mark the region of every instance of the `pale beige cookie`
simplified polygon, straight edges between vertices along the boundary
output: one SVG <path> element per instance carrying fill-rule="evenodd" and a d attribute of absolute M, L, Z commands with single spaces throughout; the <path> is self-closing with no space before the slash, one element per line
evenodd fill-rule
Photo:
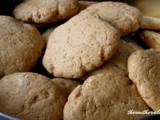
<path fill-rule="evenodd" d="M 139 35 L 140 35 L 140 37 L 142 40 L 149 48 L 160 49 L 160 32 L 153 31 L 149 30 L 143 30 L 145 31 L 141 31 Z"/>
<path fill-rule="evenodd" d="M 25 0 L 17 6 L 15 8 L 13 12 L 13 16 L 17 19 L 22 21 L 34 23 L 50 23 L 55 22 L 60 20 L 69 18 L 77 13 L 79 10 L 78 0 Z"/>
<path fill-rule="evenodd" d="M 63 111 L 64 116 L 64 120 L 134 120 L 139 117 L 145 116 L 143 115 L 132 115 L 126 114 L 131 110 L 138 111 L 142 111 L 147 110 L 149 109 L 139 94 L 137 90 L 135 85 L 126 77 L 122 75 L 106 74 L 98 74 L 100 75 L 93 76 L 89 78 L 85 81 L 83 85 L 80 85 L 76 88 L 73 91 L 70 95 L 66 104 L 64 108 L 64 113 Z"/>
<path fill-rule="evenodd" d="M 99 3 L 95 1 L 79 1 L 79 3 L 80 11 L 81 11 L 94 4 Z"/>
<path fill-rule="evenodd" d="M 58 86 L 54 85 L 50 79 L 46 77 L 39 74 L 33 73 L 14 73 L 14 74 L 3 77 L 0 81 L 0 112 L 16 117 L 23 120 L 61 120 L 63 117 L 63 108 L 65 104 L 66 100 L 62 93 L 57 87 Z"/>
<path fill-rule="evenodd" d="M 85 10 L 84 10 L 79 14 L 88 14 L 90 16 L 94 16 L 99 18 L 110 23 L 110 24 L 116 28 L 120 31 L 122 36 L 124 36 L 134 32 L 139 28 L 139 23 L 142 17 L 142 15 L 141 11 L 136 8 L 125 3 L 115 2 L 101 2 L 90 6 Z"/>
<path fill-rule="evenodd" d="M 22 24 L 22 23 L 8 16 L 0 16 L 0 42 L 1 40 L 0 49 L 0 77 L 16 72 L 20 71 L 21 72 L 25 72 L 31 70 L 35 66 L 37 61 L 41 55 L 42 53 L 43 47 L 44 49 L 45 43 L 43 38 L 40 34 L 38 30 L 30 25 L 26 24 Z"/>
<path fill-rule="evenodd" d="M 47 44 L 48 42 L 48 40 L 50 35 L 56 27 L 52 27 L 52 28 L 47 29 L 42 35 L 46 42 Z"/>
<path fill-rule="evenodd" d="M 156 30 L 160 30 L 160 18 L 158 18 L 147 16 L 143 16 L 142 20 L 140 22 L 140 28 L 143 29 L 147 29 Z"/>
<path fill-rule="evenodd" d="M 60 88 L 63 93 L 63 95 L 64 93 L 67 98 L 68 98 L 68 97 L 73 90 L 79 85 L 81 84 L 77 82 L 77 81 L 69 79 L 58 78 L 54 78 L 53 80 L 52 78 L 52 82 L 56 85 L 59 87 L 57 88 Z"/>
<path fill-rule="evenodd" d="M 87 74 L 80 79 L 85 80 L 88 78 L 88 77 L 99 74 L 103 73 L 108 74 L 110 73 L 115 74 L 128 75 L 127 62 L 128 64 L 128 57 L 134 52 L 138 50 L 142 49 L 139 45 L 133 42 L 129 42 L 122 40 L 121 39 L 120 46 L 117 53 L 105 64 L 100 68 L 93 71 L 88 74 Z M 128 40 L 130 38 L 124 38 Z"/>
<path fill-rule="evenodd" d="M 141 50 L 134 53 L 129 57 L 128 64 L 129 76 L 131 80 L 135 83 L 137 87 L 139 92 L 144 100 L 152 109 L 156 111 L 160 110 L 160 51 L 154 50 L 155 49 L 151 49 L 149 50 Z"/>
<path fill-rule="evenodd" d="M 48 44 L 43 59 L 43 64 L 47 71 L 57 77 L 72 78 L 78 78 L 82 76 L 86 73 L 99 67 L 107 61 L 114 55 L 118 48 L 120 36 L 118 31 L 116 29 L 106 22 L 94 17 L 89 17 L 81 15 L 81 16 L 77 15 L 70 20 L 64 24 L 56 28 L 52 33 L 49 38 Z"/>

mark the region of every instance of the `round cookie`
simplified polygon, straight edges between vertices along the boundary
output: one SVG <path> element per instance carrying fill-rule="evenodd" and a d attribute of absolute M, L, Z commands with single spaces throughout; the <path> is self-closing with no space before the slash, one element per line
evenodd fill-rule
<path fill-rule="evenodd" d="M 142 30 L 144 31 L 140 31 L 139 35 L 141 39 L 149 48 L 160 49 L 160 32 L 156 31 L 148 30 Z"/>
<path fill-rule="evenodd" d="M 90 72 L 91 73 L 84 75 L 86 76 L 81 77 L 82 80 L 86 80 L 88 77 L 99 74 L 108 74 L 110 73 L 115 74 L 128 75 L 128 67 L 127 69 L 128 58 L 132 53 L 138 50 L 142 49 L 140 46 L 132 41 L 128 42 L 123 40 L 121 40 L 119 49 L 118 50 L 116 54 L 106 63 L 100 68 Z M 129 38 L 125 38 L 125 40 L 129 40 Z"/>
<path fill-rule="evenodd" d="M 33 73 L 14 73 L 14 74 L 3 77 L 0 81 L 0 108 L 0 112 L 25 120 L 38 120 L 59 120 L 63 118 L 63 108 L 65 104 L 66 100 L 62 93 L 57 87 L 58 86 L 54 85 L 50 79 L 46 77 L 39 74 Z"/>
<path fill-rule="evenodd" d="M 13 16 L 17 19 L 25 22 L 36 23 L 50 23 L 55 22 L 60 20 L 69 18 L 74 15 L 79 11 L 78 0 L 39 0 L 24 0 L 22 3 L 15 7 L 14 11 L 13 12 Z"/>
<path fill-rule="evenodd" d="M 129 77 L 136 85 L 140 94 L 144 100 L 153 110 L 158 111 L 160 108 L 160 51 L 152 49 L 148 49 L 150 50 L 140 50 L 132 54 L 129 58 L 128 63 Z"/>
<path fill-rule="evenodd" d="M 126 77 L 122 75 L 104 74 L 98 74 L 100 75 L 93 76 L 89 78 L 85 81 L 83 85 L 80 85 L 74 89 L 72 93 L 70 95 L 66 104 L 65 105 L 63 115 L 64 113 L 64 120 L 116 120 L 134 120 L 139 117 L 145 116 L 143 115 L 132 115 L 126 114 L 131 110 L 140 111 L 149 110 L 148 106 L 145 103 L 142 99 L 137 90 L 135 85 Z"/>
<path fill-rule="evenodd" d="M 0 49 L 0 77 L 16 72 L 20 71 L 21 72 L 25 72 L 31 70 L 35 65 L 40 56 L 41 56 L 43 48 L 44 48 L 45 44 L 43 37 L 40 34 L 38 30 L 30 25 L 26 24 L 22 24 L 22 23 L 8 16 L 0 16 L 0 42 L 1 40 Z"/>
<path fill-rule="evenodd" d="M 160 30 L 160 18 L 156 18 L 148 16 L 143 16 L 142 20 L 140 22 L 140 28 L 143 29 L 157 30 Z"/>
<path fill-rule="evenodd" d="M 67 79 L 59 78 L 55 78 L 51 80 L 53 81 L 52 82 L 56 85 L 59 86 L 57 87 L 61 89 L 61 91 L 66 95 L 67 99 L 68 97 L 73 90 L 79 85 L 81 84 L 77 82 L 78 81 Z"/>
<path fill-rule="evenodd" d="M 84 10 L 79 14 L 88 14 L 88 16 L 94 16 L 99 18 L 110 23 L 110 24 L 116 28 L 120 31 L 122 36 L 124 36 L 134 32 L 139 28 L 139 23 L 142 17 L 142 13 L 136 8 L 125 3 L 115 2 L 102 2 L 90 6 L 85 10 Z"/>
<path fill-rule="evenodd" d="M 108 60 L 114 55 L 118 48 L 120 36 L 118 31 L 116 29 L 106 22 L 94 17 L 89 17 L 81 15 L 81 16 L 77 15 L 64 24 L 56 28 L 52 33 L 49 38 L 48 44 L 43 58 L 43 64 L 49 73 L 53 73 L 55 77 L 74 78 L 78 78 L 82 76 L 86 73 L 99 67 L 106 61 Z"/>

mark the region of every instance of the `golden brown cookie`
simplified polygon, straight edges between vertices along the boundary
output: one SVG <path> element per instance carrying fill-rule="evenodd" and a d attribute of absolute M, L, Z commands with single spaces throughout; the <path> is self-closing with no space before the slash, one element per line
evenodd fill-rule
<path fill-rule="evenodd" d="M 160 30 L 160 18 L 158 18 L 147 16 L 143 16 L 142 20 L 140 22 L 140 28 L 143 29 L 156 30 Z"/>
<path fill-rule="evenodd" d="M 61 90 L 67 98 L 68 98 L 68 97 L 73 90 L 79 85 L 81 84 L 77 82 L 77 81 L 69 79 L 58 78 L 54 78 L 53 80 L 52 78 L 52 82 L 56 85 L 57 85 L 57 87 L 61 89 Z"/>
<path fill-rule="evenodd" d="M 90 6 L 85 10 L 80 13 L 82 14 L 86 14 L 89 16 L 87 17 L 92 16 L 97 17 L 105 21 L 109 22 L 109 23 L 120 31 L 122 36 L 124 36 L 134 32 L 140 27 L 139 23 L 142 18 L 142 14 L 140 10 L 136 8 L 125 3 L 115 2 L 110 2 L 106 1 L 108 2 L 101 2 Z"/>
<path fill-rule="evenodd" d="M 148 30 L 144 30 L 139 33 L 140 37 L 142 40 L 149 48 L 160 49 L 160 32 L 156 31 Z"/>
<path fill-rule="evenodd" d="M 14 73 L 14 74 L 3 77 L 0 81 L 0 112 L 16 117 L 23 120 L 59 120 L 63 118 L 63 108 L 66 101 L 66 100 L 62 93 L 57 87 L 58 86 L 54 85 L 50 79 L 46 77 L 39 74 L 33 73 Z"/>
<path fill-rule="evenodd" d="M 136 85 L 140 94 L 144 100 L 152 109 L 156 111 L 160 110 L 160 51 L 152 49 L 148 49 L 150 50 L 140 50 L 132 54 L 129 58 L 128 63 L 129 77 Z"/>
<path fill-rule="evenodd" d="M 66 104 L 64 108 L 64 120 L 133 120 L 146 115 L 131 115 L 127 114 L 129 110 L 141 111 L 149 109 L 139 94 L 137 90 L 135 85 L 126 77 L 122 75 L 104 74 L 98 74 L 100 75 L 93 76 L 89 78 L 85 81 L 83 85 L 80 85 L 73 90 L 73 91 L 70 95 Z"/>
<path fill-rule="evenodd" d="M 111 73 L 117 75 L 117 74 L 126 75 L 128 74 L 127 64 L 128 62 L 128 57 L 134 52 L 138 50 L 142 49 L 140 46 L 132 41 L 128 42 L 123 40 L 121 40 L 119 49 L 118 50 L 116 54 L 106 63 L 100 68 L 93 71 L 88 74 L 84 75 L 86 76 L 81 77 L 82 80 L 86 80 L 89 77 L 95 75 L 105 73 L 103 74 L 107 74 Z M 127 40 L 129 40 L 129 38 L 124 38 Z"/>
<path fill-rule="evenodd" d="M 33 69 L 42 53 L 43 47 L 44 49 L 45 43 L 43 37 L 42 37 L 37 29 L 28 24 L 23 24 L 20 22 L 16 20 L 11 17 L 7 16 L 0 16 L 0 42 L 1 40 L 0 49 L 0 77 L 16 72 L 21 71 L 19 72 L 24 72 L 29 71 L 32 69 Z"/>
<path fill-rule="evenodd" d="M 24 0 L 22 3 L 15 7 L 14 11 L 13 12 L 13 16 L 17 19 L 25 22 L 36 23 L 50 23 L 55 22 L 60 20 L 69 18 L 77 13 L 79 10 L 78 0 Z"/>
<path fill-rule="evenodd" d="M 72 78 L 78 78 L 82 76 L 86 73 L 99 67 L 107 61 L 114 55 L 118 48 L 120 36 L 118 30 L 117 30 L 108 23 L 99 19 L 99 18 L 92 17 L 88 17 L 84 15 L 77 15 L 64 24 L 56 28 L 52 33 L 49 38 L 48 44 L 43 59 L 43 64 L 47 71 L 57 77 Z"/>

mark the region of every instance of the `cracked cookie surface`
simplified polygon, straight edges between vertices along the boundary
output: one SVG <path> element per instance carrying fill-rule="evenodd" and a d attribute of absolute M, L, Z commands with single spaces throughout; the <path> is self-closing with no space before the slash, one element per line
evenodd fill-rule
<path fill-rule="evenodd" d="M 24 0 L 22 3 L 17 6 L 16 7 L 13 12 L 14 17 L 19 20 L 26 22 L 33 23 L 50 23 L 55 22 L 59 20 L 66 19 L 70 17 L 71 17 L 76 14 L 79 10 L 78 0 Z"/>
<path fill-rule="evenodd" d="M 66 101 L 62 93 L 52 81 L 48 78 L 39 74 L 35 73 L 29 73 L 25 72 L 27 73 L 14 73 L 14 74 L 3 77 L 0 81 L 0 112 L 16 117 L 20 119 L 27 120 L 33 119 L 34 120 L 58 120 L 62 119 L 62 114 L 64 105 Z"/>
<path fill-rule="evenodd" d="M 134 53 L 129 57 L 128 63 L 129 77 L 136 85 L 140 94 L 146 103 L 155 111 L 160 109 L 160 52 L 157 50 L 151 49 L 149 50 L 141 50 Z"/>
<path fill-rule="evenodd" d="M 141 117 L 145 115 L 129 115 L 126 113 L 130 110 L 140 111 L 147 110 L 148 110 L 148 107 L 142 99 L 137 90 L 135 85 L 126 77 L 122 75 L 104 74 L 98 74 L 100 75 L 93 76 L 89 78 L 85 81 L 83 85 L 76 87 L 70 95 L 66 104 L 64 108 L 64 120 L 116 120 L 118 119 L 123 120 L 133 120 L 141 116 Z"/>
<path fill-rule="evenodd" d="M 101 66 L 106 61 L 110 59 L 117 50 L 118 48 L 120 36 L 118 30 L 117 30 L 109 24 L 97 18 L 77 15 L 64 24 L 56 28 L 52 33 L 49 38 L 49 39 L 43 60 L 43 64 L 47 71 L 57 77 L 72 78 L 78 78 L 85 74 L 86 73 Z"/>
<path fill-rule="evenodd" d="M 22 23 L 16 20 L 11 17 L 7 16 L 0 16 L 0 42 L 1 40 L 0 49 L 0 77 L 16 72 L 26 72 L 32 69 L 35 65 L 40 56 L 41 56 L 43 48 L 44 48 L 45 44 L 43 37 L 40 34 L 38 30 L 30 25 L 26 24 L 22 24 Z"/>
<path fill-rule="evenodd" d="M 113 2 L 102 2 L 95 4 L 88 7 L 88 8 L 81 12 L 81 14 L 88 14 L 90 16 L 94 16 L 99 18 L 110 23 L 110 24 L 116 28 L 120 31 L 122 36 L 124 36 L 134 32 L 140 27 L 139 23 L 142 17 L 142 15 L 141 11 L 134 7 L 126 4 L 125 3 Z"/>

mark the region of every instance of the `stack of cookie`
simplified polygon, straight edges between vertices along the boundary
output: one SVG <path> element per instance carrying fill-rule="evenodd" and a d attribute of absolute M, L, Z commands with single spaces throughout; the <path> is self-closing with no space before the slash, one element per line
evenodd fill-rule
<path fill-rule="evenodd" d="M 134 119 L 146 116 L 145 114 L 139 114 L 129 115 L 128 111 L 136 111 L 140 112 L 147 111 L 151 112 L 160 110 L 159 84 L 160 48 L 160 33 L 157 31 L 160 30 L 160 20 L 157 18 L 146 16 L 137 8 L 121 2 L 92 2 L 73 0 L 51 0 L 45 1 L 29 0 L 25 0 L 17 5 L 13 11 L 13 16 L 0 16 L 0 38 L 1 42 L 0 47 L 0 78 L 0 112 L 10 115 L 17 118 L 26 120 L 30 119 L 37 120 L 95 120 Z"/>

